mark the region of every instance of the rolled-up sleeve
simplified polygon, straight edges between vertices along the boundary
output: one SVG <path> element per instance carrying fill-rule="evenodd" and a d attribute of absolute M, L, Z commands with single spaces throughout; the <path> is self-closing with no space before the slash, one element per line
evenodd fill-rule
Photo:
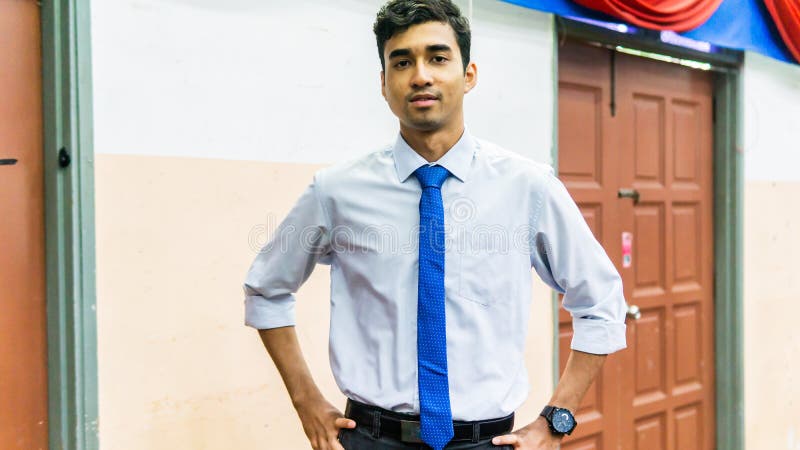
<path fill-rule="evenodd" d="M 551 287 L 564 295 L 562 305 L 571 314 L 573 321 L 572 349 L 593 354 L 610 354 L 626 347 L 625 322 L 626 306 L 621 279 L 616 269 L 603 248 L 593 235 L 579 209 L 561 182 L 551 172 L 542 183 L 541 195 L 537 198 L 538 207 L 532 219 L 531 263 L 539 276 Z"/>
<path fill-rule="evenodd" d="M 295 293 L 310 275 L 318 262 L 324 262 L 331 256 L 330 229 L 324 207 L 320 199 L 318 173 L 311 184 L 307 187 L 291 210 L 259 252 L 249 269 L 243 286 L 245 298 L 245 325 L 258 329 L 267 329 L 295 325 Z"/>

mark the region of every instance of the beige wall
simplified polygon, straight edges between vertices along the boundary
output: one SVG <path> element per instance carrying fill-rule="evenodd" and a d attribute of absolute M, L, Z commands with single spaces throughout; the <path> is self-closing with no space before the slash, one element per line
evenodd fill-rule
<path fill-rule="evenodd" d="M 101 449 L 308 449 L 307 442 L 275 368 L 262 347 L 256 331 L 243 325 L 242 281 L 269 224 L 282 219 L 319 165 L 233 161 L 211 159 L 97 154 L 96 171 L 98 350 Z M 329 277 L 326 266 L 319 266 L 298 295 L 298 335 L 316 381 L 333 404 L 344 405 L 329 370 L 327 350 Z M 519 414 L 519 423 L 532 420 L 549 396 L 552 383 L 552 315 L 549 290 L 536 283 L 527 361 L 531 375 L 532 395 Z"/>
<path fill-rule="evenodd" d="M 797 309 L 800 304 L 800 215 L 800 182 L 777 182 L 751 181 L 746 184 L 745 199 L 744 279 L 745 377 L 745 402 L 746 448 L 751 450 L 770 449 L 800 450 L 800 334 L 797 323 Z"/>

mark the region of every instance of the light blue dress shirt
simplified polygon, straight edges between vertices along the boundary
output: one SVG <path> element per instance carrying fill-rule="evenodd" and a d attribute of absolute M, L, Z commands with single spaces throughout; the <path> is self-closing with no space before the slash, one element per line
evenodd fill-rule
<path fill-rule="evenodd" d="M 588 227 L 576 205 L 551 168 L 474 137 L 466 130 L 458 142 L 436 162 L 452 173 L 441 188 L 445 215 L 445 275 L 448 364 L 452 413 L 455 420 L 480 420 L 503 417 L 516 410 L 528 396 L 529 382 L 523 355 L 532 295 L 532 268 L 552 288 L 564 294 L 563 307 L 573 315 L 573 349 L 604 355 L 625 348 L 625 303 L 620 276 Z M 253 262 L 244 283 L 246 325 L 262 330 L 295 325 L 295 294 L 318 263 L 330 265 L 330 365 L 341 392 L 355 400 L 398 412 L 419 413 L 416 348 L 420 184 L 412 173 L 427 162 L 398 135 L 394 146 L 317 171 L 312 181 Z"/>

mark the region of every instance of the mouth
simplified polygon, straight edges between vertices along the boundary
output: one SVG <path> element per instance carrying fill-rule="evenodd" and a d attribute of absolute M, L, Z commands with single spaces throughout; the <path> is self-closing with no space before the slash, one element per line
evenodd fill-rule
<path fill-rule="evenodd" d="M 410 101 L 411 104 L 417 107 L 428 107 L 433 105 L 437 100 L 438 102 L 438 97 L 434 95 L 430 94 L 419 94 L 413 96 Z"/>

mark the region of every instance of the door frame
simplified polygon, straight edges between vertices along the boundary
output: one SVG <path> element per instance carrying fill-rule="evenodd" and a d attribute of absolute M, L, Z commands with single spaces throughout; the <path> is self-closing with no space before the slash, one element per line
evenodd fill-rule
<path fill-rule="evenodd" d="M 48 383 L 48 418 L 49 448 L 61 450 L 93 450 L 99 447 L 98 418 L 97 337 L 95 271 L 94 170 L 90 23 L 89 0 L 40 1 L 42 50 L 44 192 Z M 66 153 L 72 161 L 64 167 L 60 162 L 61 153 Z"/>
<path fill-rule="evenodd" d="M 744 416 L 743 303 L 742 273 L 743 259 L 743 180 L 741 68 L 743 61 L 743 52 L 731 50 L 711 54 L 662 43 L 655 32 L 645 31 L 644 36 L 633 36 L 553 15 L 555 23 L 554 30 L 553 72 L 554 116 L 552 161 L 554 169 L 558 172 L 558 60 L 559 42 L 568 37 L 612 47 L 619 45 L 644 51 L 712 64 L 715 73 L 714 92 L 713 204 L 714 256 L 714 308 L 715 364 L 728 370 L 715 370 L 716 442 L 717 448 L 744 450 Z M 558 295 L 553 294 L 553 359 L 554 385 L 559 381 L 558 320 L 559 304 Z"/>

